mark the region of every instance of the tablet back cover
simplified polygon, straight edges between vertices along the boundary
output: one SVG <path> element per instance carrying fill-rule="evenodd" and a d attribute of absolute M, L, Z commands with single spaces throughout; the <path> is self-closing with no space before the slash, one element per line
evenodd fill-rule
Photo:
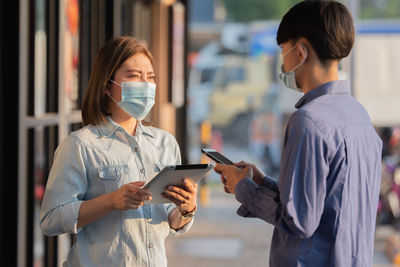
<path fill-rule="evenodd" d="M 196 183 L 210 172 L 214 165 L 210 164 L 196 164 L 192 165 L 187 165 L 167 166 L 158 174 L 143 187 L 148 190 L 152 193 L 152 201 L 144 201 L 144 205 L 158 204 L 165 203 L 169 203 L 170 201 L 162 197 L 161 194 L 165 189 L 169 185 L 181 185 L 184 178 L 189 178 Z"/>

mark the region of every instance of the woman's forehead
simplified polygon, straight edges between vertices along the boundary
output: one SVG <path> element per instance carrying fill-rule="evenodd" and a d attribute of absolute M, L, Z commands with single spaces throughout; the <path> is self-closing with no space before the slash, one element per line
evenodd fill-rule
<path fill-rule="evenodd" d="M 137 54 L 136 54 L 129 58 L 121 65 L 121 69 L 128 70 L 137 70 L 144 71 L 148 72 L 153 71 L 153 67 L 150 60 L 145 54 L 141 53 Z"/>

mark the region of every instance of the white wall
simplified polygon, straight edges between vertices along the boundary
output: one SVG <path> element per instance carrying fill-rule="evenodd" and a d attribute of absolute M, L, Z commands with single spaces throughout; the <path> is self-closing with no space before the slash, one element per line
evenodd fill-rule
<path fill-rule="evenodd" d="M 375 126 L 389 126 L 400 125 L 400 34 L 362 34 L 357 36 L 353 53 L 354 51 L 354 95 L 364 106 L 367 110 Z"/>

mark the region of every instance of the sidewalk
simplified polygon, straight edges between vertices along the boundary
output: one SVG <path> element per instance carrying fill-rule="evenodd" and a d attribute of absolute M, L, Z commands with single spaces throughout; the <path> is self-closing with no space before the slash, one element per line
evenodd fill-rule
<path fill-rule="evenodd" d="M 211 190 L 210 202 L 208 207 L 199 207 L 192 229 L 187 233 L 179 237 L 169 237 L 166 242 L 168 266 L 176 267 L 251 267 L 268 266 L 269 258 L 268 258 L 270 242 L 272 237 L 273 230 L 272 226 L 259 219 L 246 219 L 236 215 L 236 211 L 239 205 L 232 195 L 225 194 L 220 187 L 216 187 Z M 385 238 L 393 232 L 392 228 L 385 226 L 378 226 L 376 231 L 374 261 L 374 267 L 388 267 L 392 266 L 383 253 L 383 245 Z"/>
<path fill-rule="evenodd" d="M 386 241 L 388 237 L 394 234 L 396 230 L 392 227 L 387 225 L 378 225 L 376 228 L 375 232 L 374 261 L 374 267 L 390 267 L 395 266 L 397 265 L 393 265 L 385 255 L 384 250 L 385 241 Z"/>
<path fill-rule="evenodd" d="M 273 227 L 259 219 L 246 219 L 236 215 L 236 210 L 239 205 L 233 195 L 229 195 L 223 192 L 222 188 L 211 190 L 210 204 L 207 208 L 199 207 L 192 229 L 187 233 L 179 237 L 169 237 L 166 242 L 168 266 L 175 267 L 208 267 L 212 266 L 225 267 L 245 267 L 267 266 L 269 250 L 269 246 L 273 231 Z"/>

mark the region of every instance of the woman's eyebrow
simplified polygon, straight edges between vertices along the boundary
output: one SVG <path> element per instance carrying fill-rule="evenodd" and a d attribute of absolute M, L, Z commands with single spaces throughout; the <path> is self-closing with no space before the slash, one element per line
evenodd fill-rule
<path fill-rule="evenodd" d="M 129 69 L 125 71 L 128 73 L 133 72 L 137 72 L 141 74 L 142 74 L 142 71 L 141 70 L 133 69 Z M 154 74 L 154 71 L 150 71 L 148 72 L 146 73 L 148 74 Z"/>
<path fill-rule="evenodd" d="M 142 73 L 142 71 L 141 70 L 133 69 L 129 69 L 125 71 L 128 72 L 135 72 Z"/>

